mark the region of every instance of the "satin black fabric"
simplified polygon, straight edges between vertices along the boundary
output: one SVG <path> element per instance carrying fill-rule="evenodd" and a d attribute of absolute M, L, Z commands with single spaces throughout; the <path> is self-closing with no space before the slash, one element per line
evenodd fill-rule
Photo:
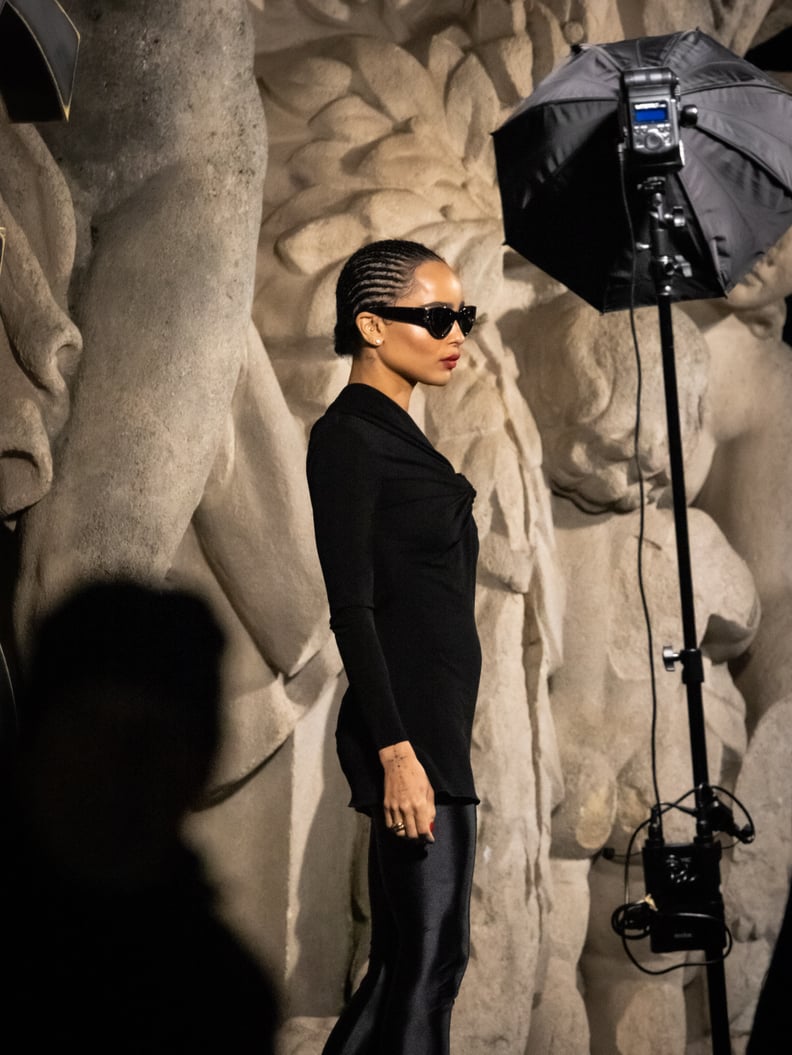
<path fill-rule="evenodd" d="M 406 411 L 379 390 L 363 384 L 348 385 L 311 430 L 307 466 L 317 546 L 330 604 L 331 621 L 350 686 L 341 705 L 336 736 L 339 759 L 352 791 L 351 805 L 368 812 L 383 799 L 383 776 L 377 749 L 404 740 L 410 740 L 440 801 L 477 801 L 470 763 L 470 740 L 481 666 L 481 656 L 474 611 L 478 537 L 472 511 L 475 490 L 431 444 Z"/>
<path fill-rule="evenodd" d="M 372 918 L 372 936 L 368 973 L 340 1017 L 323 1050 L 323 1055 L 448 1055 L 451 1012 L 467 964 L 469 952 L 469 911 L 476 838 L 476 805 L 438 805 L 434 845 L 399 837 L 388 830 L 379 811 L 372 817 L 369 863 L 369 890 Z"/>

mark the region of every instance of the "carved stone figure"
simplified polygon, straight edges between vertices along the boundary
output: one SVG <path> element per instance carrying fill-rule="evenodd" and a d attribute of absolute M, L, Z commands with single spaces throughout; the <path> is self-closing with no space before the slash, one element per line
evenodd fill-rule
<path fill-rule="evenodd" d="M 706 424 L 716 446 L 711 472 L 696 504 L 713 517 L 753 572 L 762 606 L 762 620 L 749 650 L 734 667 L 736 683 L 746 699 L 750 739 L 736 791 L 754 816 L 759 834 L 754 844 L 736 849 L 726 888 L 735 912 L 735 951 L 726 964 L 737 1030 L 749 1033 L 756 1001 L 783 915 L 792 866 L 789 844 L 792 803 L 787 770 L 792 671 L 787 638 L 792 628 L 792 583 L 787 552 L 792 516 L 783 482 L 788 472 L 785 454 L 789 428 L 788 406 L 792 395 L 792 350 L 780 336 L 785 314 L 784 298 L 792 292 L 792 231 L 787 232 L 725 300 L 691 305 L 689 310 L 701 327 L 711 351 L 711 381 L 706 403 Z"/>
<path fill-rule="evenodd" d="M 5 227 L 5 244 L 0 283 L 0 408 L 0 517 L 8 527 L 14 524 L 22 511 L 38 502 L 49 490 L 53 477 L 52 446 L 68 418 L 70 401 L 67 381 L 74 373 L 82 346 L 81 337 L 66 310 L 66 294 L 74 255 L 75 233 L 74 213 L 66 182 L 37 132 L 29 126 L 0 123 L 0 151 L 4 160 L 0 170 L 0 226 Z"/>
<path fill-rule="evenodd" d="M 189 826 L 224 891 L 226 915 L 279 976 L 285 996 L 284 1053 L 315 1055 L 365 952 L 356 825 L 345 806 L 330 743 L 340 666 L 327 626 L 303 473 L 305 430 L 342 386 L 344 366 L 330 352 L 331 298 L 340 262 L 366 239 L 413 236 L 447 256 L 488 318 L 470 341 L 470 364 L 457 372 L 459 434 L 438 402 L 415 410 L 433 440 L 457 459 L 477 487 L 482 540 L 479 606 L 486 665 L 473 760 L 491 809 L 483 811 L 472 931 L 479 950 L 461 992 L 455 1027 L 466 1054 L 585 1054 L 589 1024 L 599 1049 L 628 1052 L 634 1021 L 646 1015 L 663 1054 L 682 1039 L 680 978 L 653 994 L 625 962 L 605 924 L 622 896 L 614 865 L 589 860 L 608 839 L 620 845 L 652 800 L 645 764 L 647 690 L 640 616 L 633 616 L 636 520 L 628 369 L 606 371 L 588 356 L 602 333 L 626 355 L 622 321 L 580 320 L 557 284 L 504 247 L 490 132 L 574 44 L 669 32 L 695 25 L 741 53 L 762 28 L 792 24 L 789 0 L 654 0 L 627 4 L 594 0 L 300 0 L 144 0 L 136 5 L 70 0 L 69 11 L 83 35 L 72 120 L 42 129 L 47 146 L 66 176 L 77 214 L 77 258 L 65 314 L 73 251 L 72 206 L 47 151 L 31 130 L 0 128 L 0 222 L 9 229 L 0 312 L 10 343 L 0 360 L 0 516 L 19 524 L 15 619 L 21 648 L 39 617 L 74 583 L 120 572 L 198 586 L 230 631 L 225 742 L 211 797 Z M 709 304 L 695 317 L 713 351 L 709 364 L 697 330 L 678 318 L 687 379 L 682 390 L 690 498 L 709 476 L 691 515 L 713 771 L 732 781 L 744 750 L 743 693 L 753 734 L 737 789 L 749 805 L 783 781 L 789 698 L 782 478 L 789 393 L 786 346 L 751 332 L 760 322 L 736 294 L 726 313 Z M 775 924 L 770 907 L 786 880 L 787 852 L 781 837 L 765 859 L 736 852 L 727 890 L 739 916 L 731 989 L 738 1033 L 746 1031 Z M 676 594 L 658 370 L 649 361 L 642 457 L 651 503 L 646 532 L 654 617 L 675 638 Z M 663 787 L 689 784 L 684 728 L 661 740 Z M 666 679 L 661 709 L 680 712 L 680 687 Z M 765 615 L 757 636 L 752 582 L 735 550 L 754 574 Z M 544 342 L 543 376 L 529 380 L 528 357 Z M 557 491 L 554 530 L 541 463 Z M 581 963 L 589 985 L 588 1007 L 578 992 Z"/>
<path fill-rule="evenodd" d="M 0 270 L 0 597 L 0 759 L 5 762 L 15 740 L 19 718 L 13 683 L 17 669 L 10 613 L 10 598 L 16 574 L 20 532 L 13 533 L 24 513 L 47 493 L 52 483 L 54 447 L 67 421 L 70 409 L 69 382 L 79 362 L 83 339 L 67 312 L 66 293 L 74 255 L 75 239 L 74 211 L 65 180 L 37 131 L 30 126 L 12 125 L 0 119 L 0 225 L 4 230 L 4 249 Z"/>
<path fill-rule="evenodd" d="M 22 527 L 15 611 L 18 640 L 23 650 L 32 626 L 69 588 L 86 579 L 119 575 L 189 584 L 210 597 L 230 636 L 224 747 L 217 769 L 215 807 L 195 818 L 195 836 L 222 871 L 241 867 L 224 842 L 230 829 L 236 845 L 258 818 L 250 799 L 276 799 L 264 780 L 252 781 L 339 667 L 336 656 L 323 647 L 329 635 L 303 474 L 305 444 L 302 430 L 287 407 L 250 316 L 266 148 L 265 124 L 252 71 L 252 37 L 243 0 L 214 0 L 197 8 L 186 0 L 103 5 L 76 0 L 69 9 L 82 34 L 79 74 L 70 123 L 45 128 L 47 142 L 67 177 L 78 217 L 77 261 L 69 296 L 84 338 L 84 354 L 73 387 L 70 418 L 55 453 L 51 488 L 30 496 Z M 262 954 L 283 961 L 277 929 L 258 907 L 260 863 L 248 873 L 251 895 L 237 895 L 229 912 Z M 270 865 L 273 883 L 285 883 L 285 852 Z M 219 803 L 247 781 L 233 807 Z"/>
<path fill-rule="evenodd" d="M 483 799 L 472 920 L 473 954 L 453 1018 L 456 1043 L 470 1055 L 497 1047 L 506 1052 L 526 1047 L 534 992 L 541 985 L 540 940 L 549 903 L 549 811 L 560 786 L 546 692 L 547 675 L 559 658 L 560 602 L 551 526 L 535 428 L 516 387 L 513 364 L 493 321 L 534 292 L 518 279 L 537 272 L 515 260 L 512 285 L 504 277 L 498 204 L 489 134 L 504 113 L 492 70 L 499 71 L 512 103 L 530 86 L 530 47 L 527 35 L 491 40 L 486 65 L 468 39 L 458 43 L 451 33 L 465 32 L 448 7 L 448 33 L 434 36 L 426 57 L 386 40 L 336 34 L 260 60 L 261 77 L 270 130 L 270 167 L 278 176 L 265 186 L 265 210 L 259 254 L 260 295 L 254 313 L 290 403 L 309 424 L 325 407 L 343 382 L 331 360 L 332 294 L 342 259 L 363 241 L 388 234 L 419 239 L 442 253 L 459 273 L 471 299 L 493 320 L 467 341 L 468 362 L 456 371 L 449 401 L 431 401 L 415 410 L 433 443 L 457 463 L 478 490 L 476 514 L 481 540 L 481 579 L 477 607 L 485 660 L 472 757 Z M 364 930 L 350 954 L 350 971 L 357 971 L 368 938 Z M 306 1023 L 296 1015 L 286 1034 L 297 1043 Z M 269 304 L 305 306 L 299 313 L 272 313 Z"/>
<path fill-rule="evenodd" d="M 86 344 L 66 441 L 58 453 L 55 485 L 44 503 L 27 517 L 17 608 L 21 634 L 36 612 L 82 576 L 119 571 L 160 578 L 169 573 L 195 509 L 206 499 L 196 523 L 206 557 L 267 660 L 292 675 L 311 654 L 317 630 L 276 617 L 289 598 L 295 612 L 317 619 L 310 600 L 314 566 L 301 534 L 310 526 L 299 485 L 299 435 L 268 372 L 264 353 L 249 317 L 266 143 L 263 120 L 250 69 L 252 43 L 240 0 L 218 0 L 196 13 L 193 5 L 174 1 L 112 7 L 95 16 L 92 4 L 75 4 L 73 15 L 86 31 L 81 53 L 81 90 L 69 126 L 47 129 L 48 140 L 70 180 L 80 219 L 78 268 L 71 292 Z M 267 544 L 288 522 L 296 525 L 292 556 L 295 575 L 288 585 L 275 575 L 256 599 L 250 580 L 257 566 L 239 545 L 243 526 L 252 532 L 259 569 L 268 563 Z M 245 443 L 266 448 L 274 468 L 258 476 L 245 468 Z M 246 420 L 234 443 L 227 432 L 235 390 Z M 237 531 L 217 533 L 218 506 L 224 506 Z M 257 386 L 255 414 L 243 402 L 252 383 Z M 227 481 L 237 463 L 242 468 L 232 491 Z M 137 97 L 128 89 L 136 80 L 144 87 Z"/>
<path fill-rule="evenodd" d="M 484 659 L 471 758 L 483 785 L 472 917 L 473 959 L 455 1027 L 459 1051 L 478 1051 L 495 1042 L 508 1050 L 524 1050 L 530 1032 L 532 1007 L 526 995 L 544 988 L 541 943 L 550 906 L 550 809 L 560 796 L 561 784 L 546 678 L 558 666 L 560 645 L 559 581 L 546 487 L 541 474 L 538 435 L 517 391 L 513 370 L 495 325 L 483 324 L 474 341 L 468 341 L 452 387 L 440 398 L 427 398 L 427 431 L 474 484 L 481 551 L 477 595 L 477 616 Z M 493 979 L 513 1011 L 507 1020 L 490 996 Z"/>
<path fill-rule="evenodd" d="M 581 959 L 593 1051 L 601 1054 L 643 1052 L 656 1036 L 665 1050 L 683 1050 L 687 1039 L 682 972 L 649 981 L 629 962 L 610 926 L 611 912 L 623 902 L 622 869 L 598 857 L 606 843 L 625 853 L 631 833 L 645 820 L 655 799 L 650 761 L 651 698 L 646 636 L 636 575 L 640 492 L 633 458 L 637 379 L 629 321 L 625 313 L 601 317 L 571 293 L 533 313 L 542 341 L 528 342 L 521 360 L 523 389 L 536 416 L 545 445 L 545 466 L 559 496 L 553 502 L 560 561 L 566 575 L 567 600 L 563 663 L 552 679 L 551 700 L 561 755 L 565 794 L 553 817 L 553 852 L 558 859 L 595 860 L 593 871 L 579 870 L 573 896 L 585 901 L 587 882 L 591 899 L 587 938 Z M 706 671 L 704 687 L 710 774 L 714 783 L 732 784 L 745 747 L 744 705 L 723 663 L 745 652 L 756 630 L 758 610 L 752 576 L 711 519 L 696 509 L 689 516 L 697 621 Z M 670 508 L 664 399 L 656 312 L 648 308 L 635 314 L 644 381 L 639 456 L 648 502 L 644 525 L 643 574 L 655 643 L 679 641 L 679 599 L 673 521 Z M 689 471 L 685 480 L 691 497 L 696 494 L 708 469 L 713 447 L 703 428 L 703 398 L 708 382 L 708 354 L 698 330 L 680 311 L 674 311 L 681 421 Z M 657 686 L 657 781 L 664 801 L 675 800 L 692 782 L 684 687 L 660 674 Z M 690 819 L 672 811 L 665 819 L 666 839 L 690 841 Z M 676 960 L 653 964 L 651 955 L 633 943 L 632 950 L 649 969 L 660 970 Z M 638 867 L 632 882 L 642 883 Z"/>

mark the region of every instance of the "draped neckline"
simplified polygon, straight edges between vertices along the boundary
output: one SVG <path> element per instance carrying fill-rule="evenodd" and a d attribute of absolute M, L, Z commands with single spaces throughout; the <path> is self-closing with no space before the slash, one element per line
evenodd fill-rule
<path fill-rule="evenodd" d="M 391 398 L 378 389 L 364 383 L 354 382 L 345 386 L 328 409 L 354 415 L 386 428 L 401 435 L 408 441 L 418 445 L 425 451 L 443 462 L 451 471 L 455 472 L 449 460 L 436 449 L 408 412 Z"/>

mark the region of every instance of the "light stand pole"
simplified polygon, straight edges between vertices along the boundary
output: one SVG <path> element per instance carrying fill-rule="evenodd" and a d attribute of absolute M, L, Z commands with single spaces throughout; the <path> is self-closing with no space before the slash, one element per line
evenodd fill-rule
<path fill-rule="evenodd" d="M 659 809 L 655 810 L 643 854 L 647 886 L 661 912 L 667 916 L 663 926 L 651 930 L 653 951 L 663 952 L 695 948 L 705 952 L 713 1055 L 730 1055 L 731 1051 L 723 957 L 725 931 L 723 903 L 720 887 L 721 844 L 713 839 L 716 829 L 739 836 L 729 809 L 718 800 L 709 782 L 702 697 L 703 663 L 697 637 L 687 515 L 687 508 L 671 310 L 674 276 L 690 268 L 685 261 L 671 253 L 668 227 L 682 225 L 681 215 L 665 211 L 663 175 L 647 179 L 642 187 L 650 196 L 650 266 L 656 292 L 660 331 L 683 638 L 682 650 L 663 649 L 663 660 L 668 671 L 679 661 L 686 690 L 694 786 L 696 832 L 693 844 L 684 846 L 665 845 Z"/>
<path fill-rule="evenodd" d="M 713 1055 L 731 1055 L 724 962 L 732 941 L 725 924 L 720 872 L 721 846 L 714 833 L 723 831 L 746 843 L 753 839 L 753 826 L 737 829 L 730 809 L 719 801 L 709 781 L 702 693 L 704 669 L 696 628 L 683 456 L 671 310 L 677 276 L 692 277 L 690 263 L 673 251 L 671 233 L 686 226 L 683 206 L 667 211 L 665 197 L 667 176 L 685 166 L 685 152 L 679 129 L 697 125 L 699 111 L 692 105 L 680 108 L 679 78 L 670 67 L 660 66 L 623 69 L 620 110 L 623 138 L 618 147 L 621 166 L 622 192 L 633 251 L 649 250 L 649 273 L 658 310 L 683 639 L 681 649 L 663 648 L 663 665 L 671 672 L 679 662 L 686 693 L 693 777 L 694 809 L 684 809 L 695 817 L 695 837 L 690 844 L 667 844 L 663 835 L 663 814 L 669 807 L 658 800 L 652 807 L 642 854 L 646 895 L 641 902 L 624 905 L 613 914 L 612 924 L 623 939 L 650 936 L 651 951 L 658 953 L 699 951 L 704 953 Z M 644 230 L 648 229 L 648 244 L 636 244 L 625 178 L 628 169 L 640 198 Z M 633 265 L 633 298 L 636 271 Z"/>

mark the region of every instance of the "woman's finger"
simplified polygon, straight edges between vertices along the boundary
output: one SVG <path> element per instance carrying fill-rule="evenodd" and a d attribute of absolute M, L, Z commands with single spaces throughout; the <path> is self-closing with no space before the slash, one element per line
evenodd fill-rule
<path fill-rule="evenodd" d="M 432 832 L 435 809 L 427 804 L 416 812 L 416 824 L 418 836 L 429 842 L 434 842 L 434 837 Z"/>
<path fill-rule="evenodd" d="M 389 830 L 396 836 L 406 836 L 406 825 L 400 813 L 396 810 L 386 808 L 385 812 L 386 818 L 386 824 Z"/>
<path fill-rule="evenodd" d="M 405 831 L 402 833 L 411 839 L 417 839 L 419 836 L 418 828 L 415 816 L 412 813 L 404 815 Z"/>

